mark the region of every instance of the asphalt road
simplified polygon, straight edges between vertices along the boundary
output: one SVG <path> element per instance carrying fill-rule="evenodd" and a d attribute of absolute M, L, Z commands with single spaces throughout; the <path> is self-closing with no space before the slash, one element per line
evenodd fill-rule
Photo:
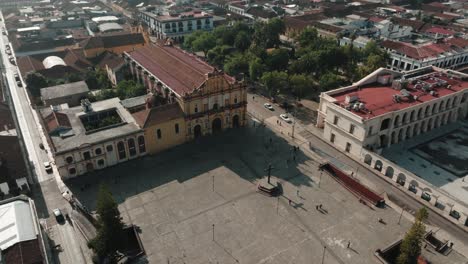
<path fill-rule="evenodd" d="M 356 177 L 364 177 L 366 181 L 371 182 L 374 186 L 378 186 L 378 192 L 382 193 L 386 192 L 389 198 L 396 204 L 412 214 L 424 205 L 397 187 L 393 186 L 369 169 L 345 155 L 338 150 L 323 141 L 321 138 L 310 131 L 304 129 L 301 125 L 301 121 L 297 120 L 296 127 L 296 131 L 300 131 L 302 137 L 311 142 L 311 145 L 318 150 L 319 155 L 340 167 L 344 167 L 358 172 Z M 248 112 L 258 119 L 267 118 L 274 116 L 278 116 L 286 111 L 273 103 L 275 110 L 271 111 L 267 109 L 262 105 L 269 101 L 261 96 L 254 94 L 248 94 Z M 429 215 L 428 224 L 439 227 L 444 230 L 452 236 L 468 245 L 468 233 L 456 225 L 448 221 L 431 208 L 429 208 Z M 288 124 L 282 124 L 283 126 Z"/>

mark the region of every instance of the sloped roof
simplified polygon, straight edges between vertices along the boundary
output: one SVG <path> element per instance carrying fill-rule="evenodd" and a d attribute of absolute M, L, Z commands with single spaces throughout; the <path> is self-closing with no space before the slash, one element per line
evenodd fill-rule
<path fill-rule="evenodd" d="M 111 33 L 103 35 L 95 36 L 89 38 L 81 43 L 81 45 L 84 49 L 107 48 L 132 45 L 144 44 L 145 40 L 142 33 L 117 32 Z"/>
<path fill-rule="evenodd" d="M 181 96 L 186 93 L 190 93 L 201 86 L 207 79 L 209 73 L 213 73 L 216 69 L 203 61 L 197 58 L 193 55 L 185 52 L 180 49 L 171 46 L 153 45 L 148 45 L 128 52 L 128 55 L 168 86 L 176 93 Z"/>
<path fill-rule="evenodd" d="M 180 107 L 179 103 L 174 103 L 170 104 L 166 104 L 148 109 L 147 108 L 132 114 L 140 127 L 145 128 L 170 121 L 176 119 L 184 117 L 184 113 Z"/>
<path fill-rule="evenodd" d="M 66 114 L 54 111 L 52 111 L 49 115 L 44 118 L 47 130 L 50 133 L 54 132 L 57 128 L 62 127 L 67 128 L 71 128 L 71 123 Z"/>
<path fill-rule="evenodd" d="M 48 69 L 52 68 L 56 66 L 67 66 L 67 65 L 63 60 L 62 58 L 55 56 L 50 56 L 46 58 L 45 58 L 42 63 L 46 69 Z"/>
<path fill-rule="evenodd" d="M 60 98 L 73 95 L 76 94 L 80 94 L 84 93 L 89 92 L 89 89 L 85 81 L 80 81 L 76 82 L 70 83 L 43 88 L 40 89 L 41 96 L 43 100 L 47 100 L 56 98 Z"/>
<path fill-rule="evenodd" d="M 468 40 L 463 39 L 459 38 L 446 38 L 443 42 L 439 43 L 432 43 L 424 45 L 419 46 L 415 46 L 408 43 L 400 42 L 396 41 L 386 40 L 381 43 L 381 46 L 389 49 L 394 50 L 407 56 L 411 58 L 417 59 L 421 59 L 429 57 L 433 57 L 446 52 L 453 51 L 457 52 L 461 49 L 468 47 Z"/>
<path fill-rule="evenodd" d="M 109 68 L 114 69 L 118 67 L 121 66 L 125 63 L 124 59 L 120 56 L 114 53 L 106 51 L 98 57 L 96 65 L 100 68 L 105 68 L 106 64 Z"/>
<path fill-rule="evenodd" d="M 31 208 L 28 202 L 18 200 L 8 203 L 0 204 L 0 250 L 3 251 L 19 242 L 37 239 L 38 233 L 37 227 L 32 214 Z"/>

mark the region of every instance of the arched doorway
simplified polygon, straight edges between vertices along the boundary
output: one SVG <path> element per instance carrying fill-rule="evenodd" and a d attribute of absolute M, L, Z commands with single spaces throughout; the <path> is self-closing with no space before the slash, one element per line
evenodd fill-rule
<path fill-rule="evenodd" d="M 213 120 L 212 125 L 212 133 L 216 133 L 221 131 L 222 129 L 222 122 L 220 118 L 217 118 Z"/>
<path fill-rule="evenodd" d="M 194 137 L 197 138 L 201 136 L 202 134 L 201 130 L 201 126 L 200 125 L 196 125 L 194 128 Z"/>
<path fill-rule="evenodd" d="M 367 165 L 371 165 L 372 161 L 372 157 L 368 154 L 366 154 L 364 159 L 364 163 L 369 164 Z"/>
<path fill-rule="evenodd" d="M 240 127 L 239 117 L 238 115 L 234 115 L 233 119 L 232 120 L 232 126 L 233 128 L 237 128 Z"/>
<path fill-rule="evenodd" d="M 380 172 L 381 172 L 383 167 L 383 163 L 379 160 L 377 160 L 374 166 L 374 169 Z"/>
<path fill-rule="evenodd" d="M 394 169 L 390 166 L 388 166 L 386 170 L 385 175 L 386 176 L 390 178 L 393 178 L 394 173 Z"/>
<path fill-rule="evenodd" d="M 88 172 L 92 172 L 94 169 L 94 167 L 92 163 L 87 163 L 86 166 L 86 168 Z"/>

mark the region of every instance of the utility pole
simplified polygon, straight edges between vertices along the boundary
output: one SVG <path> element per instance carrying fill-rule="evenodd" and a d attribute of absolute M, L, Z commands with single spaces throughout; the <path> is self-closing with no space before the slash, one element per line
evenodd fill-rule
<path fill-rule="evenodd" d="M 320 174 L 318 186 L 320 189 L 320 185 L 322 177 L 323 171 L 320 171 Z"/>
<path fill-rule="evenodd" d="M 214 193 L 214 175 L 212 175 L 212 190 Z"/>
<path fill-rule="evenodd" d="M 400 220 L 401 222 L 402 215 L 404 211 L 404 208 L 402 208 L 400 216 L 399 215 L 398 225 L 400 225 Z"/>

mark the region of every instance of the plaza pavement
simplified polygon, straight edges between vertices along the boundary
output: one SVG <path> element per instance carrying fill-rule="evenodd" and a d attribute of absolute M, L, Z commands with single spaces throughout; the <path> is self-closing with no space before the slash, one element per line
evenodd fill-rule
<path fill-rule="evenodd" d="M 124 222 L 138 225 L 149 263 L 304 263 L 322 263 L 378 263 L 373 254 L 376 249 L 381 248 L 402 237 L 412 223 L 404 217 L 398 225 L 399 213 L 388 207 L 384 209 L 370 208 L 358 202 L 356 198 L 325 174 L 321 178 L 317 168 L 318 162 L 299 152 L 294 162 L 292 146 L 267 128 L 257 126 L 228 131 L 222 134 L 203 138 L 154 156 L 149 156 L 66 182 L 77 198 L 93 211 L 99 182 L 108 185 L 118 203 Z M 256 183 L 266 174 L 264 170 L 270 162 L 274 168 L 272 181 L 281 181 L 285 194 L 279 198 L 271 198 L 256 192 Z M 464 259 L 454 252 L 447 263 L 466 263 Z M 315 209 L 321 203 L 326 212 L 321 213 Z M 378 218 L 382 218 L 387 224 L 378 223 Z M 348 240 L 352 245 L 347 248 Z"/>

